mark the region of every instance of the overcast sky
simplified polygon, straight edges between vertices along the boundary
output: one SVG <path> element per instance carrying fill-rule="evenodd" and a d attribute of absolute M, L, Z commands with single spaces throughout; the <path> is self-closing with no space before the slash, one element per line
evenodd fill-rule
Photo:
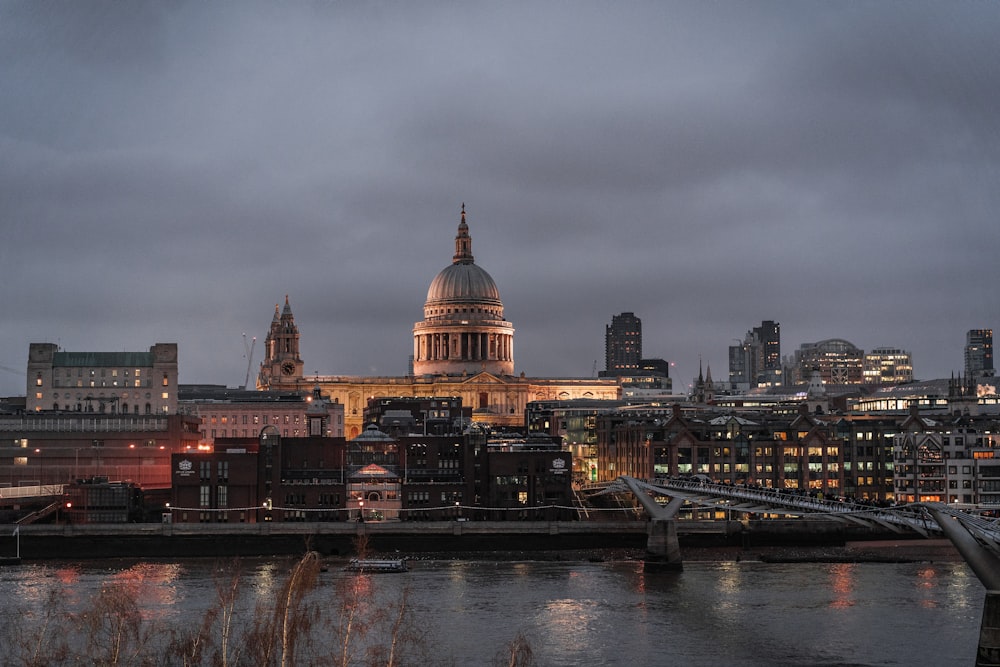
<path fill-rule="evenodd" d="M 429 283 L 451 260 L 462 201 L 466 203 L 475 261 L 493 276 L 515 330 L 515 370 L 531 376 L 587 377 L 604 366 L 604 327 L 617 312 L 634 311 L 643 321 L 644 355 L 672 360 L 675 391 L 688 387 L 702 360 L 717 380 L 727 375 L 727 347 L 764 319 L 781 322 L 783 356 L 807 342 L 843 337 L 864 349 L 893 345 L 912 351 L 916 376 L 926 380 L 962 370 L 966 330 L 1000 326 L 997 292 L 1000 243 L 1000 3 L 994 2 L 201 2 L 57 2 L 4 0 L 0 7 L 0 395 L 23 395 L 29 343 L 54 341 L 67 351 L 144 351 L 159 341 L 179 344 L 181 382 L 241 385 L 248 369 L 242 336 L 257 337 L 252 383 L 275 305 L 290 296 L 307 373 L 403 375 Z"/>

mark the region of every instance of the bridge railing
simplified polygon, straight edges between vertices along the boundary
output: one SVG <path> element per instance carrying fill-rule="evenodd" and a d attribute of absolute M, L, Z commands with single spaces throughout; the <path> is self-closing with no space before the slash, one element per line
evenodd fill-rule
<path fill-rule="evenodd" d="M 654 490 L 659 489 L 663 492 L 673 490 L 696 495 L 755 502 L 767 507 L 761 511 L 784 509 L 800 510 L 807 514 L 850 516 L 888 524 L 904 526 L 923 532 L 938 529 L 937 524 L 918 506 L 898 506 L 891 508 L 884 508 L 842 500 L 828 500 L 781 490 L 734 485 L 716 484 L 702 481 L 664 478 L 656 478 L 650 481 L 640 483 Z M 732 511 L 750 511 L 749 509 L 733 506 Z"/>
<path fill-rule="evenodd" d="M 40 497 L 61 496 L 65 486 L 61 484 L 45 485 L 37 485 L 32 485 L 13 487 L 0 487 L 0 500 L 21 499 Z"/>

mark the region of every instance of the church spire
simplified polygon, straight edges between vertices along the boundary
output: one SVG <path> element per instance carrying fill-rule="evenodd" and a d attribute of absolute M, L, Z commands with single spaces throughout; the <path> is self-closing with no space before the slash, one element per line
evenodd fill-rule
<path fill-rule="evenodd" d="M 453 264 L 470 264 L 474 263 L 474 258 L 471 251 L 471 239 L 466 221 L 466 216 L 465 205 L 463 201 L 461 211 L 461 217 L 457 234 L 455 238 L 455 254 L 453 257 Z"/>

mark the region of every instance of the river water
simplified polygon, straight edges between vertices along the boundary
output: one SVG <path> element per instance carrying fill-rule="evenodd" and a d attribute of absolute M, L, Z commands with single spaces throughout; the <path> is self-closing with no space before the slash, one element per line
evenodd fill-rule
<path fill-rule="evenodd" d="M 688 562 L 681 573 L 647 573 L 640 562 L 564 562 L 414 561 L 407 573 L 365 575 L 365 595 L 389 601 L 407 591 L 407 607 L 425 634 L 437 663 L 459 665 L 489 665 L 519 633 L 529 642 L 536 664 L 547 666 L 605 665 L 752 666 L 973 665 L 986 591 L 963 562 L 895 564 L 779 564 L 756 562 Z M 7 612 L 39 609 L 52 591 L 69 611 L 82 609 L 104 584 L 116 581 L 140 581 L 145 622 L 162 626 L 196 623 L 216 597 L 217 584 L 235 564 L 196 559 L 173 562 L 48 562 L 0 569 L 0 597 Z M 241 561 L 241 609 L 251 610 L 258 600 L 273 597 L 294 562 L 281 559 Z M 318 591 L 333 603 L 337 585 L 356 577 L 334 562 L 320 576 Z"/>

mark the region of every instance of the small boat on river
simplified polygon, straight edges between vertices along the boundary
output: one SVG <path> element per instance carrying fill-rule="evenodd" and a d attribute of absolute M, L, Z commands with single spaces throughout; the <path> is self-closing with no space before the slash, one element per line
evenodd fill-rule
<path fill-rule="evenodd" d="M 349 563 L 346 569 L 350 571 L 374 573 L 389 572 L 404 572 L 408 570 L 405 559 L 352 559 Z"/>

